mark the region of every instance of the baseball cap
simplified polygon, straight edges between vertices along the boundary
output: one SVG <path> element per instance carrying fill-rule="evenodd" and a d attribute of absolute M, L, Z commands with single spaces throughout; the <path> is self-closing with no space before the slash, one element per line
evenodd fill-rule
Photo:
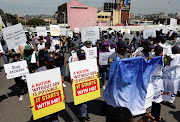
<path fill-rule="evenodd" d="M 78 49 L 77 56 L 80 57 L 85 56 L 85 51 L 81 49 L 79 51 Z"/>
<path fill-rule="evenodd" d="M 110 45 L 106 42 L 103 42 L 102 45 L 103 46 L 107 46 Z"/>
<path fill-rule="evenodd" d="M 26 45 L 25 48 L 25 50 L 31 50 L 31 47 L 28 45 Z"/>
<path fill-rule="evenodd" d="M 172 46 L 172 53 L 174 54 L 178 54 L 180 49 L 178 46 L 174 46 L 173 48 Z"/>
<path fill-rule="evenodd" d="M 163 47 L 159 45 L 157 45 L 154 50 L 163 50 Z"/>
<path fill-rule="evenodd" d="M 85 44 L 91 44 L 91 41 L 86 41 Z"/>
<path fill-rule="evenodd" d="M 73 48 L 77 48 L 81 46 L 79 44 L 75 44 L 73 47 Z"/>
<path fill-rule="evenodd" d="M 47 53 L 44 58 L 46 61 L 55 61 L 55 59 L 53 53 Z"/>
<path fill-rule="evenodd" d="M 124 42 L 124 41 L 121 40 L 117 42 L 117 46 L 126 48 L 130 49 L 132 47 Z"/>
<path fill-rule="evenodd" d="M 154 48 L 154 46 L 153 41 L 152 41 L 148 39 L 146 40 L 142 43 L 150 48 Z"/>
<path fill-rule="evenodd" d="M 16 54 L 19 58 L 20 54 L 19 53 L 13 52 L 11 55 L 11 57 L 14 57 Z"/>

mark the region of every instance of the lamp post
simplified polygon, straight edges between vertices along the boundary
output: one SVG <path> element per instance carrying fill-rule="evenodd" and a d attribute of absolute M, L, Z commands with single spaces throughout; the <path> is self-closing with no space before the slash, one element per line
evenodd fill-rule
<path fill-rule="evenodd" d="M 64 25 L 66 23 L 65 20 L 66 19 L 65 16 L 66 13 L 64 12 L 61 13 L 64 15 Z"/>
<path fill-rule="evenodd" d="M 166 19 L 166 26 L 168 23 L 167 22 L 169 10 L 170 4 L 172 1 L 173 0 L 168 0 L 168 6 Z"/>

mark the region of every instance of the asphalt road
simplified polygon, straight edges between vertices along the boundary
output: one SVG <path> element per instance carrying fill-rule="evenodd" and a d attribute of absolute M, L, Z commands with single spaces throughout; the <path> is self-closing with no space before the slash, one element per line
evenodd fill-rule
<path fill-rule="evenodd" d="M 28 106 L 29 106 L 30 102 L 28 93 L 25 94 L 24 97 L 23 101 L 19 101 L 17 95 L 16 96 L 17 91 L 16 87 L 15 82 L 14 80 L 7 80 L 5 76 L 4 69 L 0 74 L 0 122 L 24 122 L 31 121 L 32 119 L 32 113 Z M 104 107 L 103 90 L 101 89 L 102 96 L 99 98 L 92 101 L 88 102 L 88 112 L 91 119 L 91 122 L 105 122 L 105 115 L 106 114 L 101 111 L 105 108 Z M 162 105 L 161 110 L 162 121 L 167 122 L 180 122 L 180 97 L 177 97 L 174 103 L 174 104 L 177 108 L 176 109 L 172 109 L 166 106 Z M 73 97 L 72 88 L 70 83 L 65 81 L 65 84 L 68 86 L 65 88 L 66 98 L 67 96 L 66 102 L 67 104 L 74 114 L 76 114 L 76 112 L 75 108 L 73 104 Z M 69 110 L 64 110 L 60 112 L 59 113 L 59 118 L 60 122 L 69 122 L 74 121 L 71 116 L 73 116 L 71 112 L 69 116 Z M 135 121 L 137 121 L 141 116 L 137 117 L 135 117 Z M 149 108 L 146 112 L 150 112 L 151 108 Z M 68 56 L 69 55 L 66 55 L 66 60 Z M 3 62 L 2 58 L 1 57 L 1 62 Z"/>

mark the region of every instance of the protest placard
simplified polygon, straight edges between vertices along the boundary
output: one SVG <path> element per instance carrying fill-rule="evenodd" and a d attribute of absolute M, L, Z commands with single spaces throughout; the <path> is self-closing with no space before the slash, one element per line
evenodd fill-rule
<path fill-rule="evenodd" d="M 144 30 L 143 33 L 143 38 L 145 39 L 149 39 L 147 38 L 151 36 L 152 37 L 156 37 L 156 30 L 154 29 L 151 30 Z"/>
<path fill-rule="evenodd" d="M 97 98 L 101 96 L 100 93 L 100 87 L 98 75 L 97 59 L 88 59 L 90 60 L 86 60 L 74 62 L 69 64 L 70 68 L 71 79 L 73 80 L 72 89 L 73 87 L 74 104 L 76 105 L 92 100 Z"/>
<path fill-rule="evenodd" d="M 20 45 L 15 47 L 14 49 L 16 53 L 23 53 L 26 45 L 28 44 L 24 43 Z"/>
<path fill-rule="evenodd" d="M 36 27 L 37 35 L 38 36 L 47 36 L 47 34 L 46 27 Z"/>
<path fill-rule="evenodd" d="M 62 36 L 66 36 L 66 28 L 60 28 L 60 35 Z"/>
<path fill-rule="evenodd" d="M 133 40 L 134 36 L 130 34 L 126 33 L 125 33 L 123 37 L 125 39 L 129 39 L 131 42 Z"/>
<path fill-rule="evenodd" d="M 60 27 L 57 25 L 50 25 L 50 30 L 51 36 L 60 36 Z"/>
<path fill-rule="evenodd" d="M 165 27 L 163 28 L 162 33 L 167 34 L 168 32 L 168 27 L 167 26 L 163 26 Z"/>
<path fill-rule="evenodd" d="M 3 21 L 2 22 L 2 17 L 0 15 L 0 23 L 1 23 L 3 28 L 5 28 L 5 25 Z"/>
<path fill-rule="evenodd" d="M 91 48 L 87 48 L 84 50 L 86 54 L 86 59 L 96 58 L 97 56 L 97 47 L 93 47 Z"/>
<path fill-rule="evenodd" d="M 67 30 L 66 33 L 66 37 L 71 37 L 72 39 L 73 36 L 73 32 L 71 30 Z"/>
<path fill-rule="evenodd" d="M 72 53 L 72 62 L 80 61 L 79 60 L 77 56 L 77 53 Z"/>
<path fill-rule="evenodd" d="M 0 44 L 0 53 L 3 53 L 3 49 L 1 43 Z"/>
<path fill-rule="evenodd" d="M 79 33 L 79 28 L 74 28 L 74 33 Z"/>
<path fill-rule="evenodd" d="M 122 28 L 121 28 L 121 33 L 124 33 L 122 32 L 130 34 L 130 29 Z"/>
<path fill-rule="evenodd" d="M 100 53 L 99 56 L 99 64 L 102 65 L 107 65 L 108 63 L 108 59 L 111 54 L 113 54 L 113 52 L 106 52 L 104 53 Z"/>
<path fill-rule="evenodd" d="M 84 42 L 88 40 L 90 41 L 100 39 L 99 32 L 99 27 L 97 26 L 93 27 L 91 27 L 81 28 L 81 32 L 82 42 Z"/>
<path fill-rule="evenodd" d="M 5 73 L 7 73 L 7 76 L 6 74 L 7 79 L 10 79 L 18 77 L 29 74 L 29 71 L 27 67 L 27 62 L 24 60 L 25 61 L 21 61 L 7 64 L 4 65 Z"/>
<path fill-rule="evenodd" d="M 38 119 L 65 109 L 64 95 L 61 77 L 60 68 L 57 68 L 49 70 L 40 72 L 39 72 L 27 75 L 27 80 L 29 95 L 31 103 L 31 106 L 33 106 L 32 111 L 34 120 L 36 120 Z"/>
<path fill-rule="evenodd" d="M 170 26 L 171 30 L 176 31 L 177 31 L 177 19 L 171 18 L 170 21 Z"/>
<path fill-rule="evenodd" d="M 132 57 L 136 57 L 138 53 L 142 51 L 144 48 L 142 47 L 138 47 L 135 52 L 132 53 Z"/>
<path fill-rule="evenodd" d="M 3 35 L 6 42 L 9 50 L 13 49 L 13 48 L 18 46 L 24 43 L 26 43 L 27 39 L 25 33 L 23 29 L 22 24 L 18 24 L 13 26 L 7 27 L 2 29 Z"/>

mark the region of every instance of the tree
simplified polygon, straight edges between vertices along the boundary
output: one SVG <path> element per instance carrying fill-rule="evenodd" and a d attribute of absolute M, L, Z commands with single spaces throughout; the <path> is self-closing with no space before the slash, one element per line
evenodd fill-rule
<path fill-rule="evenodd" d="M 28 25 L 35 25 L 33 26 L 45 25 L 47 23 L 42 19 L 38 18 L 34 18 L 30 20 L 29 20 L 27 24 Z"/>
<path fill-rule="evenodd" d="M 4 12 L 1 8 L 0 11 L 0 16 L 1 16 L 4 23 L 5 25 L 7 21 L 8 22 L 12 23 L 12 25 L 19 23 L 18 22 L 16 19 L 16 17 L 9 13 L 4 13 Z"/>

